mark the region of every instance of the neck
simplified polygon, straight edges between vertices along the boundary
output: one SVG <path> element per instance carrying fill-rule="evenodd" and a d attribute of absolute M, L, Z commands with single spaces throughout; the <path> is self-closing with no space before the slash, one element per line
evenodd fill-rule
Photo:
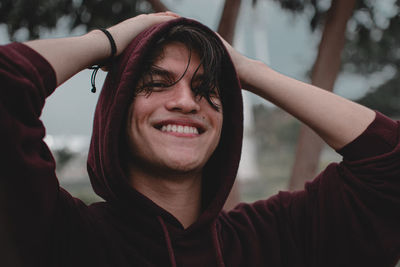
<path fill-rule="evenodd" d="M 136 190 L 150 199 L 158 205 L 170 213 L 181 222 L 185 229 L 186 228 L 196 221 L 201 211 L 201 173 L 187 174 L 183 174 L 157 175 L 146 173 L 138 169 L 132 169 L 129 171 L 131 184 Z"/>

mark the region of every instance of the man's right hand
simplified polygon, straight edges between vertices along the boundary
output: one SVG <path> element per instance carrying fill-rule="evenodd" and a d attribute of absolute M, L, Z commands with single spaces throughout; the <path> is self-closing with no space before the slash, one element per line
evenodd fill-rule
<path fill-rule="evenodd" d="M 117 50 L 116 55 L 121 54 L 126 47 L 127 47 L 134 37 L 136 37 L 139 33 L 152 26 L 161 23 L 165 22 L 169 20 L 174 19 L 180 16 L 176 14 L 168 11 L 166 12 L 157 13 L 149 14 L 142 14 L 124 21 L 107 29 L 111 34 L 116 42 Z M 105 33 L 97 31 L 100 35 Z M 96 31 L 90 32 L 95 33 Z"/>
<path fill-rule="evenodd" d="M 39 40 L 31 41 L 24 43 L 45 57 L 55 71 L 57 79 L 57 85 L 59 85 L 80 71 L 90 66 L 103 61 L 110 57 L 111 53 L 111 47 L 107 36 L 99 30 L 94 30 L 82 36 L 55 39 Z M 178 18 L 177 14 L 170 12 L 161 12 L 163 13 L 144 14 L 131 18 L 113 26 L 108 29 L 115 41 L 117 50 L 116 55 L 121 54 L 131 41 L 142 31 L 154 25 Z"/>

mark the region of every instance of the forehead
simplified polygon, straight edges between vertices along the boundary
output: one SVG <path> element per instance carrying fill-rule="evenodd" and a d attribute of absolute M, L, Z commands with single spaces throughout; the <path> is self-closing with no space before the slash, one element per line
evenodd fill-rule
<path fill-rule="evenodd" d="M 186 67 L 190 59 L 190 64 L 196 65 L 196 66 L 200 65 L 200 57 L 197 51 L 191 49 L 183 43 L 177 42 L 171 42 L 163 45 L 158 55 L 154 60 L 153 64 L 161 67 L 172 68 L 176 66 L 176 65 L 180 65 L 184 64 Z"/>

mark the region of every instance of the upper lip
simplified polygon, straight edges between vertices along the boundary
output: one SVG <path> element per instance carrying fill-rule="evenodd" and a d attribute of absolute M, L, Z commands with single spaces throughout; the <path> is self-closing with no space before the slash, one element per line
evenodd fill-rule
<path fill-rule="evenodd" d="M 175 118 L 171 119 L 164 119 L 153 124 L 154 127 L 158 129 L 160 129 L 165 125 L 172 124 L 177 125 L 196 127 L 200 135 L 202 133 L 206 130 L 206 128 L 202 123 L 197 121 L 197 120 L 189 118 Z"/>

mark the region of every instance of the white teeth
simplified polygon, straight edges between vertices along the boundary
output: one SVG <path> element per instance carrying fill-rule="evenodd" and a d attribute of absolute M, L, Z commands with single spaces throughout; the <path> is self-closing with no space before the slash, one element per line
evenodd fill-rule
<path fill-rule="evenodd" d="M 198 131 L 196 127 L 187 126 L 168 124 L 169 125 L 164 125 L 161 127 L 161 131 L 166 132 L 173 132 L 189 134 L 198 134 Z"/>

